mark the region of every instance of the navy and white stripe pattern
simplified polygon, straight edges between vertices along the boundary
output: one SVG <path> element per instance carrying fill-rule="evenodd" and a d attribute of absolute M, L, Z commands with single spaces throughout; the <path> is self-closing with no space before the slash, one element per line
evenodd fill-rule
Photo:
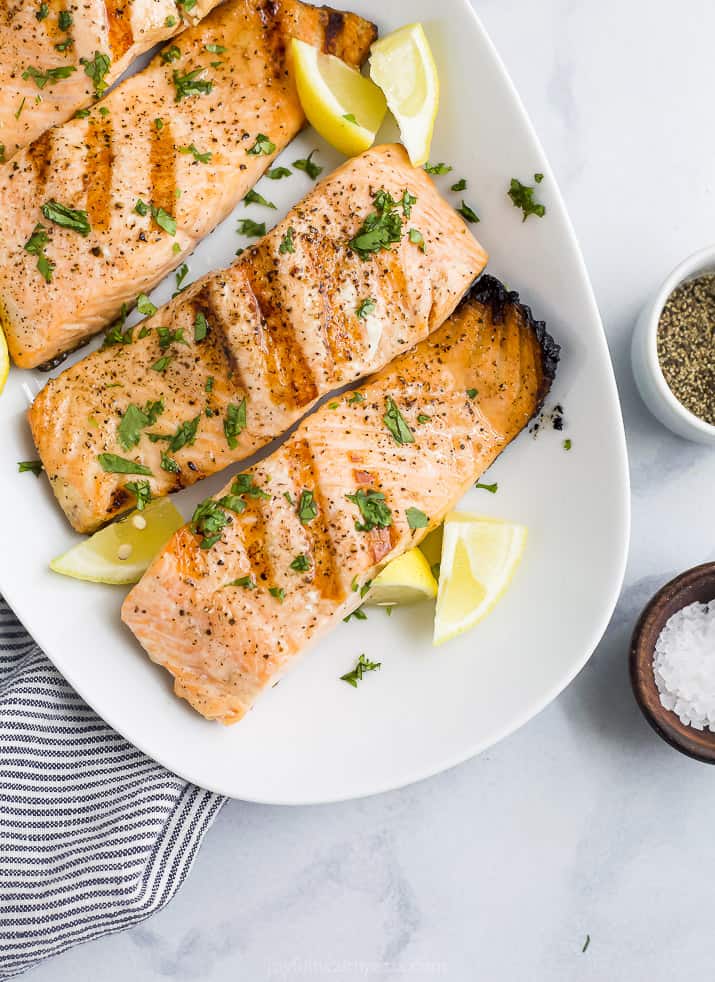
<path fill-rule="evenodd" d="M 41 652 L 0 597 L 0 979 L 12 978 L 40 960 L 81 942 L 130 927 L 164 906 L 174 895 L 189 870 L 204 835 L 225 799 L 188 784 L 146 757 L 105 724 L 80 698 Z"/>

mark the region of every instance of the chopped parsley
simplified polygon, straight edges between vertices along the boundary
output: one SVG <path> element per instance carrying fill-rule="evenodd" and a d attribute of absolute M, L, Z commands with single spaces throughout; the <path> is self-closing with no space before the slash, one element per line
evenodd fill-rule
<path fill-rule="evenodd" d="M 292 172 L 287 168 L 283 166 L 279 166 L 268 170 L 265 175 L 268 178 L 272 180 L 279 180 L 291 176 Z"/>
<path fill-rule="evenodd" d="M 74 40 L 72 37 L 68 36 L 65 40 L 55 43 L 54 47 L 57 51 L 62 52 L 66 51 L 74 46 Z"/>
<path fill-rule="evenodd" d="M 317 149 L 311 152 L 306 158 L 295 160 L 292 165 L 295 169 L 303 171 L 312 179 L 315 180 L 322 172 L 324 168 L 313 162 L 312 158 L 317 151 Z"/>
<path fill-rule="evenodd" d="M 161 52 L 161 60 L 166 64 L 170 63 L 177 60 L 181 57 L 181 52 L 178 46 L 174 44 L 165 48 Z"/>
<path fill-rule="evenodd" d="M 177 70 L 173 70 L 173 80 L 176 92 L 175 95 L 175 102 L 178 103 L 189 96 L 209 94 L 213 88 L 213 81 L 199 78 L 203 68 L 198 68 L 183 75 Z"/>
<path fill-rule="evenodd" d="M 427 527 L 429 523 L 429 517 L 422 511 L 415 507 L 409 507 L 405 513 L 408 523 L 410 529 L 419 529 Z"/>
<path fill-rule="evenodd" d="M 149 483 L 148 481 L 136 481 L 132 482 L 128 482 L 124 487 L 136 496 L 136 506 L 137 510 L 141 511 L 152 501 L 152 495 Z"/>
<path fill-rule="evenodd" d="M 254 190 L 250 190 L 244 198 L 244 204 L 248 205 L 253 203 L 261 205 L 274 210 L 276 209 L 276 205 L 272 202 L 269 201 L 259 193 Z"/>
<path fill-rule="evenodd" d="M 355 125 L 359 125 L 356 118 L 354 114 L 350 113 L 342 114 L 342 118 L 351 123 Z"/>
<path fill-rule="evenodd" d="M 213 376 L 209 376 L 206 381 L 205 386 L 205 391 L 210 394 L 213 390 L 214 385 L 214 381 L 215 381 Z"/>
<path fill-rule="evenodd" d="M 237 495 L 241 495 L 256 499 L 270 499 L 270 494 L 262 490 L 255 482 L 253 475 L 246 473 L 241 473 L 235 477 L 231 487 L 231 492 Z"/>
<path fill-rule="evenodd" d="M 59 80 L 67 78 L 76 71 L 76 66 L 72 65 L 64 65 L 42 71 L 30 65 L 22 74 L 23 79 L 27 80 L 31 78 L 35 83 L 37 88 L 41 90 Z M 18 119 L 25 102 L 24 98 L 16 115 Z"/>
<path fill-rule="evenodd" d="M 409 232 L 409 241 L 418 246 L 423 253 L 426 253 L 426 244 L 423 235 L 419 230 L 412 228 Z"/>
<path fill-rule="evenodd" d="M 425 164 L 424 169 L 428 174 L 435 175 L 442 175 L 452 171 L 452 166 L 442 162 L 437 164 L 431 164 L 429 163 Z"/>
<path fill-rule="evenodd" d="M 347 623 L 353 618 L 357 620 L 362 621 L 367 620 L 367 614 L 362 607 L 358 607 L 353 611 L 343 618 L 343 622 Z"/>
<path fill-rule="evenodd" d="M 194 341 L 199 342 L 205 339 L 208 333 L 208 323 L 204 314 L 200 310 L 196 315 L 194 323 Z"/>
<path fill-rule="evenodd" d="M 97 458 L 103 470 L 107 473 L 114 473 L 146 475 L 151 476 L 153 472 L 146 466 L 111 453 L 100 453 Z"/>
<path fill-rule="evenodd" d="M 73 16 L 71 11 L 65 9 L 59 12 L 58 19 L 58 26 L 61 31 L 66 32 L 73 26 Z"/>
<path fill-rule="evenodd" d="M 170 473 L 180 473 L 181 468 L 177 462 L 163 451 L 161 453 L 161 468 Z"/>
<path fill-rule="evenodd" d="M 534 187 L 522 184 L 517 178 L 511 178 L 510 187 L 507 193 L 514 206 L 521 209 L 523 213 L 523 223 L 532 214 L 538 217 L 543 217 L 546 212 L 545 206 L 539 203 L 534 200 Z"/>
<path fill-rule="evenodd" d="M 170 15 L 171 16 L 167 16 L 164 23 L 167 28 L 172 28 L 177 25 L 177 20 L 174 16 Z"/>
<path fill-rule="evenodd" d="M 459 192 L 467 189 L 467 183 L 466 179 L 462 178 L 450 187 L 451 192 Z"/>
<path fill-rule="evenodd" d="M 475 388 L 470 388 L 465 391 L 467 395 L 470 399 L 474 399 L 478 394 L 478 390 Z"/>
<path fill-rule="evenodd" d="M 339 678 L 357 689 L 358 683 L 362 680 L 365 673 L 381 669 L 381 663 L 377 662 L 373 662 L 367 659 L 364 654 L 360 654 L 357 662 L 355 668 Z"/>
<path fill-rule="evenodd" d="M 108 87 L 108 84 L 105 79 L 111 67 L 111 61 L 108 55 L 95 51 L 93 59 L 89 60 L 84 58 L 80 58 L 80 62 L 84 67 L 84 71 L 93 83 L 95 94 L 98 98 L 102 96 Z"/>
<path fill-rule="evenodd" d="M 189 272 L 189 266 L 184 262 L 177 270 L 175 274 L 176 282 L 176 289 L 174 296 L 181 292 L 186 288 L 182 284 Z"/>
<path fill-rule="evenodd" d="M 461 204 L 456 210 L 465 220 L 471 223 L 478 223 L 480 220 L 475 211 L 463 200 Z"/>
<path fill-rule="evenodd" d="M 225 53 L 228 49 L 222 45 L 209 43 L 204 45 L 205 50 L 210 53 L 215 54 L 221 54 Z"/>
<path fill-rule="evenodd" d="M 290 492 L 286 491 L 283 494 L 283 495 L 286 501 L 292 506 L 295 504 L 294 500 Z"/>
<path fill-rule="evenodd" d="M 266 233 L 266 226 L 265 222 L 258 223 L 250 219 L 241 219 L 238 221 L 237 232 L 248 237 L 263 237 Z"/>
<path fill-rule="evenodd" d="M 349 248 L 360 256 L 362 260 L 367 260 L 371 253 L 376 253 L 382 250 L 389 250 L 391 245 L 400 241 L 403 229 L 401 216 L 397 210 L 397 203 L 386 190 L 379 190 L 373 195 L 374 211 L 369 213 L 357 233 L 348 243 Z"/>
<path fill-rule="evenodd" d="M 303 554 L 298 554 L 290 564 L 289 568 L 296 572 L 304 572 L 310 569 L 311 564 L 308 558 Z"/>
<path fill-rule="evenodd" d="M 49 16 L 50 10 L 49 5 L 45 2 L 41 2 L 38 9 L 35 14 L 35 16 L 38 21 L 41 21 L 45 19 Z"/>
<path fill-rule="evenodd" d="M 145 203 L 142 199 L 137 199 L 134 209 L 135 212 L 141 216 L 145 216 L 151 211 L 150 206 Z"/>
<path fill-rule="evenodd" d="M 164 410 L 164 402 L 160 399 L 153 402 L 147 402 L 143 409 L 133 403 L 129 405 L 123 415 L 118 427 L 118 440 L 124 450 L 129 450 L 139 443 L 142 429 L 154 424 Z"/>
<path fill-rule="evenodd" d="M 544 178 L 544 174 L 542 173 L 535 173 L 534 175 L 534 179 L 536 183 L 540 183 L 542 182 Z"/>
<path fill-rule="evenodd" d="M 241 434 L 246 427 L 247 423 L 246 412 L 246 399 L 244 398 L 239 404 L 233 403 L 229 404 L 223 425 L 224 433 L 230 450 L 235 450 L 238 445 L 237 437 Z"/>
<path fill-rule="evenodd" d="M 425 424 L 431 420 L 431 418 L 428 414 L 420 413 L 417 417 L 417 422 L 421 424 Z"/>
<path fill-rule="evenodd" d="M 137 297 L 136 304 L 136 308 L 138 312 L 146 316 L 151 316 L 156 313 L 158 308 L 151 301 L 146 294 L 142 293 Z"/>
<path fill-rule="evenodd" d="M 192 142 L 188 147 L 179 147 L 179 152 L 183 154 L 191 154 L 194 158 L 195 161 L 206 164 L 212 160 L 212 151 L 200 152 Z"/>
<path fill-rule="evenodd" d="M 318 508 L 315 500 L 313 491 L 303 489 L 301 493 L 297 509 L 299 518 L 302 524 L 306 524 L 316 518 L 318 513 Z"/>
<path fill-rule="evenodd" d="M 563 449 L 567 451 L 571 450 L 572 446 L 572 441 L 570 438 L 566 438 L 563 442 Z"/>
<path fill-rule="evenodd" d="M 175 433 L 171 438 L 168 445 L 168 451 L 172 453 L 176 452 L 186 446 L 190 446 L 194 444 L 196 437 L 198 426 L 202 416 L 199 414 L 191 420 L 186 421 L 180 424 Z"/>
<path fill-rule="evenodd" d="M 130 326 L 124 330 L 127 317 L 127 309 L 126 304 L 122 304 L 121 310 L 119 318 L 108 327 L 106 331 L 101 350 L 111 347 L 118 344 L 131 344 L 133 341 L 133 332 L 134 328 Z"/>
<path fill-rule="evenodd" d="M 170 235 L 175 236 L 177 229 L 177 224 L 176 219 L 167 212 L 161 207 L 158 208 L 152 205 L 151 210 L 152 217 L 158 226 Z"/>
<path fill-rule="evenodd" d="M 362 393 L 358 391 L 354 391 L 348 400 L 348 404 L 354 404 L 361 403 L 365 401 L 365 397 Z"/>
<path fill-rule="evenodd" d="M 473 486 L 477 489 L 482 489 L 492 494 L 496 493 L 498 489 L 498 483 L 488 484 L 480 483 L 478 482 Z"/>
<path fill-rule="evenodd" d="M 177 6 L 182 7 L 186 11 L 190 11 L 196 6 L 197 0 L 176 0 Z"/>
<path fill-rule="evenodd" d="M 157 360 L 151 367 L 151 369 L 159 373 L 163 373 L 174 358 L 170 355 L 164 355 Z"/>
<path fill-rule="evenodd" d="M 283 588 L 275 587 L 269 587 L 269 593 L 281 602 L 285 599 L 285 591 Z"/>
<path fill-rule="evenodd" d="M 369 532 L 376 528 L 386 528 L 392 525 L 392 516 L 390 508 L 385 503 L 385 497 L 383 493 L 371 489 L 367 490 L 359 489 L 353 494 L 347 494 L 345 498 L 358 506 L 363 522 L 355 521 L 355 527 L 357 531 Z"/>
<path fill-rule="evenodd" d="M 376 310 L 377 304 L 375 299 L 371 297 L 361 300 L 357 310 L 357 318 L 365 319 Z"/>
<path fill-rule="evenodd" d="M 210 497 L 197 506 L 193 514 L 190 525 L 192 531 L 202 537 L 200 548 L 204 550 L 210 549 L 221 537 L 222 531 L 231 520 L 219 503 Z"/>
<path fill-rule="evenodd" d="M 294 236 L 294 231 L 293 227 L 289 227 L 283 237 L 279 246 L 279 254 L 295 253 Z"/>
<path fill-rule="evenodd" d="M 252 590 L 256 588 L 256 583 L 249 574 L 229 582 L 225 586 L 231 586 L 242 587 L 246 589 Z"/>
<path fill-rule="evenodd" d="M 183 335 L 183 328 L 178 328 L 173 330 L 163 326 L 157 328 L 160 349 L 164 351 L 173 343 L 189 346 Z"/>
<path fill-rule="evenodd" d="M 91 229 L 86 211 L 72 209 L 51 198 L 50 200 L 41 206 L 41 211 L 46 219 L 61 227 L 71 229 L 84 236 L 90 235 Z"/>
<path fill-rule="evenodd" d="M 392 398 L 387 395 L 386 400 L 387 409 L 383 421 L 397 443 L 401 445 L 410 443 L 414 443 L 414 436 L 410 428 L 404 419 L 398 407 Z"/>
<path fill-rule="evenodd" d="M 55 268 L 55 263 L 45 255 L 44 250 L 49 241 L 47 229 L 43 224 L 37 223 L 30 237 L 23 247 L 26 252 L 37 257 L 37 268 L 47 283 L 52 283 L 52 275 Z"/>
<path fill-rule="evenodd" d="M 43 469 L 42 461 L 38 460 L 32 460 L 28 461 L 22 461 L 18 462 L 18 473 L 30 472 L 32 473 L 37 477 L 39 477 Z"/>
<path fill-rule="evenodd" d="M 270 155 L 275 152 L 276 146 L 266 135 L 259 133 L 253 145 L 247 150 L 247 154 L 255 156 L 266 155 Z"/>

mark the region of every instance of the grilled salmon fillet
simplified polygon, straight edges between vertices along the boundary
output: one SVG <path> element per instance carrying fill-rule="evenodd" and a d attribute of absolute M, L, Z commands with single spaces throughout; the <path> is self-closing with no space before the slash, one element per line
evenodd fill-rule
<path fill-rule="evenodd" d="M 349 161 L 319 184 L 281 223 L 228 268 L 198 280 L 134 331 L 134 341 L 95 352 L 47 383 L 28 412 L 32 433 L 53 489 L 74 528 L 89 532 L 136 502 L 126 485 L 136 478 L 107 471 L 105 454 L 117 455 L 140 467 L 155 497 L 177 490 L 248 456 L 290 427 L 324 394 L 376 370 L 442 324 L 486 263 L 487 255 L 423 170 L 412 167 L 402 146 L 376 147 Z M 390 248 L 360 255 L 349 244 L 386 191 L 402 237 Z M 420 244 L 410 240 L 409 229 L 420 230 Z"/>
<path fill-rule="evenodd" d="M 221 0 L 198 0 L 190 9 L 171 0 L 85 0 L 81 3 L 51 0 L 24 3 L 1 0 L 0 7 L 0 144 L 5 160 L 50 128 L 67 120 L 78 110 L 91 104 L 103 90 L 117 80 L 134 59 L 154 45 L 172 37 L 189 25 L 196 23 L 218 4 Z"/>
<path fill-rule="evenodd" d="M 73 348 L 111 322 L 140 292 L 148 292 L 229 212 L 304 124 L 304 117 L 289 68 L 288 39 L 293 36 L 332 52 L 355 67 L 363 61 L 376 34 L 375 26 L 357 17 L 291 0 L 228 0 L 161 52 L 144 71 L 124 81 L 83 118 L 73 119 L 45 133 L 0 169 L 0 315 L 13 359 L 20 367 L 35 367 Z"/>
<path fill-rule="evenodd" d="M 302 652 L 360 604 L 360 590 L 384 564 L 421 541 L 539 409 L 554 376 L 559 348 L 528 311 L 492 277 L 484 277 L 444 326 L 360 386 L 360 400 L 348 393 L 312 414 L 277 451 L 226 486 L 222 493 L 199 506 L 192 522 L 178 531 L 125 600 L 121 616 L 151 657 L 174 676 L 175 692 L 206 718 L 232 724 L 243 717 L 262 690 L 276 681 Z M 416 507 L 429 518 L 425 529 L 410 529 L 406 512 Z"/>

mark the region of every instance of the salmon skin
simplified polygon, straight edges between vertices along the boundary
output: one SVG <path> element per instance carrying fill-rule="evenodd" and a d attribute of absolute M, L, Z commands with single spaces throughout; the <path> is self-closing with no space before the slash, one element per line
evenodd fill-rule
<path fill-rule="evenodd" d="M 241 720 L 262 690 L 276 682 L 304 650 L 360 605 L 362 590 L 385 564 L 421 541 L 538 411 L 555 375 L 559 349 L 545 329 L 497 280 L 485 276 L 443 327 L 360 386 L 360 401 L 345 393 L 335 409 L 323 404 L 279 449 L 198 507 L 193 523 L 180 529 L 126 598 L 121 616 L 154 661 L 174 676 L 175 692 L 206 718 L 229 724 Z M 407 517 L 426 516 L 425 528 L 411 528 Z"/>
<path fill-rule="evenodd" d="M 135 493 L 125 487 L 137 478 L 104 470 L 100 454 L 114 454 L 140 465 L 154 498 L 169 493 L 251 455 L 298 420 L 324 394 L 378 369 L 443 323 L 487 261 L 486 254 L 422 169 L 412 168 L 402 146 L 376 147 L 351 160 L 325 179 L 276 227 L 229 268 L 203 277 L 134 330 L 134 341 L 95 352 L 45 385 L 28 413 L 32 432 L 52 488 L 75 529 L 89 532 L 135 503 Z M 384 192 L 391 195 L 402 238 L 389 249 L 359 255 L 349 244 Z M 162 406 L 154 422 L 143 409 Z M 409 229 L 420 230 L 420 244 L 410 241 Z M 132 418 L 139 428 L 128 434 Z"/>
<path fill-rule="evenodd" d="M 332 52 L 353 66 L 361 65 L 377 32 L 373 25 L 358 17 L 289 0 L 228 0 L 161 52 L 144 71 L 124 81 L 83 118 L 74 119 L 44 134 L 0 169 L 0 213 L 4 232 L 0 239 L 0 316 L 13 360 L 21 367 L 36 367 L 76 347 L 116 318 L 140 293 L 149 291 L 188 254 L 215 225 L 225 218 L 306 122 L 288 64 L 291 36 Z"/>
<path fill-rule="evenodd" d="M 91 104 L 105 88 L 114 83 L 134 60 L 153 46 L 172 37 L 189 25 L 196 23 L 218 4 L 221 0 L 198 0 L 190 9 L 171 0 L 83 0 L 82 4 L 55 0 L 13 3 L 3 0 L 0 7 L 0 146 L 3 150 L 0 159 L 7 160 L 50 128 L 66 121 L 77 111 Z"/>

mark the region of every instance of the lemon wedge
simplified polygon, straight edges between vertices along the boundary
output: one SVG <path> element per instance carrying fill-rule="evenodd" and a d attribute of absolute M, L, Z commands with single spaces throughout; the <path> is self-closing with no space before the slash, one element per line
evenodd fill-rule
<path fill-rule="evenodd" d="M 439 103 L 439 80 L 437 70 L 427 37 L 421 24 L 415 23 L 397 30 L 374 43 L 371 48 L 370 75 L 385 94 L 388 106 L 399 125 L 402 141 L 414 166 L 421 166 L 428 161 L 434 125 Z"/>
<path fill-rule="evenodd" d="M 367 604 L 382 606 L 404 605 L 435 598 L 437 594 L 437 582 L 432 574 L 429 564 L 420 549 L 413 548 L 389 563 L 373 581 L 366 599 Z"/>
<path fill-rule="evenodd" d="M 10 364 L 8 349 L 6 340 L 1 326 L 0 328 L 0 393 L 2 393 L 8 377 Z"/>
<path fill-rule="evenodd" d="M 174 532 L 184 524 L 184 519 L 168 498 L 161 498 L 148 504 L 143 511 L 134 511 L 91 536 L 51 562 L 49 567 L 55 572 L 78 579 L 100 583 L 125 585 L 137 582 L 148 567 L 150 563 Z"/>
<path fill-rule="evenodd" d="M 386 113 L 386 102 L 382 91 L 369 79 L 337 57 L 322 53 L 319 49 L 293 37 L 291 41 L 295 80 L 300 101 L 308 121 L 324 139 L 346 156 L 358 155 L 371 147 Z"/>
<path fill-rule="evenodd" d="M 491 611 L 507 588 L 522 557 L 528 531 L 524 526 L 465 513 L 454 513 L 448 515 L 445 522 L 434 630 L 434 644 L 439 645 L 471 628 Z"/>

